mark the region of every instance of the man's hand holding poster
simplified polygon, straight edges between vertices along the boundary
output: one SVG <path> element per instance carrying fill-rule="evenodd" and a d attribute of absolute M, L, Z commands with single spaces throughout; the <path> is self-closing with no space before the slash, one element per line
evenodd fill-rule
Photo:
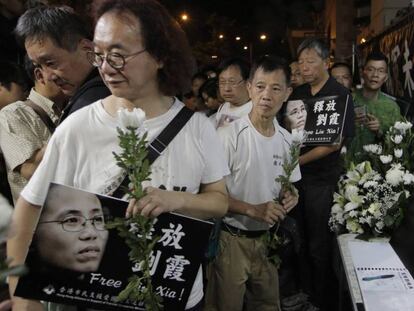
<path fill-rule="evenodd" d="M 140 267 L 131 263 L 128 256 L 129 249 L 119 236 L 116 229 L 107 229 L 105 223 L 112 218 L 124 216 L 128 202 L 56 184 L 51 184 L 26 261 L 29 270 L 28 274 L 20 278 L 15 295 L 31 299 L 83 306 L 101 310 L 145 310 L 144 303 L 131 301 L 117 301 L 117 295 L 128 285 L 128 278 L 135 273 L 140 274 Z M 163 299 L 164 310 L 184 310 L 187 301 L 202 261 L 212 225 L 211 223 L 167 212 L 155 219 L 153 236 L 159 236 L 151 261 L 151 274 L 155 290 Z M 139 234 L 139 228 L 130 228 Z"/>
<path fill-rule="evenodd" d="M 314 98 L 299 100 L 294 100 L 288 101 L 286 108 L 285 120 L 287 125 L 291 130 L 295 128 L 300 129 L 304 129 L 307 135 L 303 145 L 322 145 L 337 144 L 341 142 L 345 116 L 349 98 L 349 94 L 348 96 L 334 96 Z"/>

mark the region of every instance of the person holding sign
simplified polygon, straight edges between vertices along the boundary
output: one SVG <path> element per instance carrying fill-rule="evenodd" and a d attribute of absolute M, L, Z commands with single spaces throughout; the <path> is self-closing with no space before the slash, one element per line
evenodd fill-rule
<path fill-rule="evenodd" d="M 275 179 L 284 173 L 282 166 L 285 160 L 288 160 L 291 140 L 291 135 L 277 123 L 275 116 L 291 92 L 290 81 L 290 72 L 287 61 L 272 56 L 265 56 L 257 61 L 251 71 L 248 85 L 248 89 L 253 105 L 252 111 L 247 115 L 218 130 L 232 174 L 225 179 L 230 196 L 229 205 L 229 212 L 223 219 L 218 255 L 211 264 L 211 273 L 209 277 L 206 298 L 206 311 L 215 310 L 223 311 L 258 310 L 280 310 L 277 267 L 267 258 L 267 247 L 262 238 L 272 226 L 281 221 L 285 216 L 297 203 L 297 196 L 289 192 L 282 191 L 281 186 Z M 301 177 L 298 165 L 291 176 L 291 182 L 297 182 Z M 273 201 L 280 198 L 280 204 Z"/>
<path fill-rule="evenodd" d="M 331 310 L 335 308 L 330 303 L 334 304 L 334 280 L 332 280 L 331 261 L 332 246 L 331 241 L 331 235 L 328 224 L 334 192 L 342 170 L 340 158 L 340 150 L 343 144 L 353 135 L 354 121 L 354 107 L 349 91 L 329 75 L 329 50 L 325 43 L 318 39 L 308 38 L 300 44 L 297 51 L 300 70 L 306 83 L 294 90 L 289 100 L 303 100 L 334 96 L 340 96 L 349 97 L 347 108 L 345 112 L 343 129 L 341 141 L 328 145 L 305 146 L 301 150 L 301 155 L 299 160 L 302 174 L 302 178 L 298 186 L 300 200 L 295 215 L 304 232 L 306 259 L 304 263 L 310 267 L 300 272 L 308 280 L 302 284 L 303 289 L 310 292 L 312 302 L 323 310 Z M 321 104 L 316 108 L 321 109 L 326 107 Z M 336 105 L 345 104 L 337 100 Z"/>
<path fill-rule="evenodd" d="M 94 50 L 88 53 L 91 64 L 99 69 L 100 74 L 113 95 L 96 102 L 72 114 L 58 127 L 47 146 L 43 160 L 19 198 L 14 214 L 15 234 L 8 242 L 8 256 L 13 259 L 13 264 L 23 263 L 38 215 L 46 197 L 48 184 L 54 182 L 109 196 L 118 188 L 124 177 L 124 172 L 116 163 L 113 153 L 120 150 L 117 128 L 121 125 L 117 116 L 117 110 L 139 108 L 145 112 L 146 118 L 143 125 L 147 131 L 147 140 L 152 142 L 185 106 L 173 95 L 184 92 L 192 73 L 193 63 L 188 42 L 183 31 L 163 6 L 154 0 L 96 0 L 94 4 L 96 23 L 94 39 Z M 203 113 L 195 113 L 152 164 L 150 179 L 146 184 L 146 194 L 139 202 L 131 201 L 127 214 L 155 217 L 162 213 L 175 211 L 190 216 L 204 219 L 223 216 L 227 210 L 228 199 L 223 177 L 229 173 L 222 150 L 217 147 L 217 133 L 208 118 Z M 200 310 L 203 296 L 202 272 L 200 267 L 186 306 L 190 310 Z M 14 310 L 41 310 L 40 303 L 24 301 L 15 298 Z M 11 293 L 15 293 L 16 279 L 11 279 L 10 284 Z"/>
<path fill-rule="evenodd" d="M 357 163 L 361 158 L 363 152 L 363 146 L 369 144 L 375 143 L 379 139 L 381 139 L 383 135 L 394 123 L 402 118 L 399 107 L 396 102 L 392 98 L 381 91 L 381 88 L 388 78 L 388 61 L 385 55 L 379 52 L 375 52 L 368 55 L 362 72 L 363 82 L 363 88 L 360 90 L 356 90 L 354 94 L 356 134 L 350 146 L 348 154 L 350 159 Z"/>

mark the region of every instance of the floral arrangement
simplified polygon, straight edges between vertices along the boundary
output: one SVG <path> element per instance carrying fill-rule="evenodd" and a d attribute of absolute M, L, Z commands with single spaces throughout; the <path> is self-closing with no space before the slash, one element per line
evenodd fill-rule
<path fill-rule="evenodd" d="M 338 192 L 334 194 L 334 204 L 331 211 L 330 226 L 333 231 L 355 233 L 359 234 L 360 238 L 369 238 L 373 236 L 383 236 L 391 234 L 400 223 L 404 215 L 404 209 L 414 187 L 414 176 L 411 172 L 413 164 L 410 160 L 413 154 L 412 146 L 414 137 L 411 131 L 412 126 L 411 122 L 403 122 L 397 121 L 386 133 L 383 144 L 372 144 L 364 146 L 366 160 L 356 165 L 352 163 L 346 174 L 340 178 Z"/>
<path fill-rule="evenodd" d="M 126 219 L 122 218 L 117 218 L 113 221 L 107 224 L 108 229 L 116 228 L 130 249 L 129 256 L 132 263 L 142 274 L 133 276 L 129 278 L 129 282 L 125 289 L 119 294 L 118 299 L 122 301 L 128 299 L 135 301 L 144 301 L 146 310 L 155 311 L 162 310 L 161 298 L 154 290 L 152 283 L 150 270 L 151 266 L 151 260 L 153 249 L 159 238 L 152 235 L 154 220 L 140 215 L 136 215 Z M 146 195 L 141 182 L 149 180 L 150 170 L 150 165 L 146 158 L 147 154 L 147 133 L 143 125 L 145 118 L 145 111 L 135 108 L 131 112 L 126 109 L 118 110 L 118 118 L 120 125 L 118 129 L 119 144 L 122 150 L 120 154 L 114 153 L 115 158 L 119 166 L 126 171 L 130 181 L 130 187 L 125 190 L 130 199 L 134 199 L 137 201 Z"/>
<path fill-rule="evenodd" d="M 282 166 L 284 173 L 276 178 L 275 181 L 281 184 L 281 189 L 280 194 L 288 191 L 293 194 L 298 195 L 298 191 L 291 182 L 291 177 L 294 170 L 299 164 L 300 149 L 306 137 L 306 133 L 302 130 L 292 129 L 292 142 L 289 151 L 289 156 L 285 158 Z M 276 265 L 279 265 L 281 262 L 280 258 L 277 254 L 278 248 L 288 242 L 283 240 L 278 234 L 278 230 L 281 222 L 278 222 L 275 229 L 268 230 L 266 234 L 262 237 L 264 242 L 267 247 L 269 260 Z M 275 203 L 280 204 L 280 198 L 274 198 Z"/>

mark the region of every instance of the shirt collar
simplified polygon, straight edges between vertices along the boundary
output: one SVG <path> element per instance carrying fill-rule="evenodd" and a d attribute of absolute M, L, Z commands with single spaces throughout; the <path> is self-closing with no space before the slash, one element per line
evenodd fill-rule
<path fill-rule="evenodd" d="M 39 106 L 44 109 L 47 114 L 53 118 L 51 119 L 55 119 L 59 118 L 53 110 L 54 102 L 37 92 L 36 92 L 34 88 L 32 88 L 28 97 L 28 99 Z"/>

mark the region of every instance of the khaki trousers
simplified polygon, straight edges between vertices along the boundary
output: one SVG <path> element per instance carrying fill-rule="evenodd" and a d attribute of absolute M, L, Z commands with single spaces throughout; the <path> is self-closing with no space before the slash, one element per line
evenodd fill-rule
<path fill-rule="evenodd" d="M 225 231 L 221 231 L 219 250 L 218 256 L 207 266 L 207 276 L 208 282 L 205 296 L 206 300 L 205 311 L 280 311 L 278 275 L 277 268 L 267 259 L 265 246 L 260 238 L 250 238 L 235 236 Z"/>

